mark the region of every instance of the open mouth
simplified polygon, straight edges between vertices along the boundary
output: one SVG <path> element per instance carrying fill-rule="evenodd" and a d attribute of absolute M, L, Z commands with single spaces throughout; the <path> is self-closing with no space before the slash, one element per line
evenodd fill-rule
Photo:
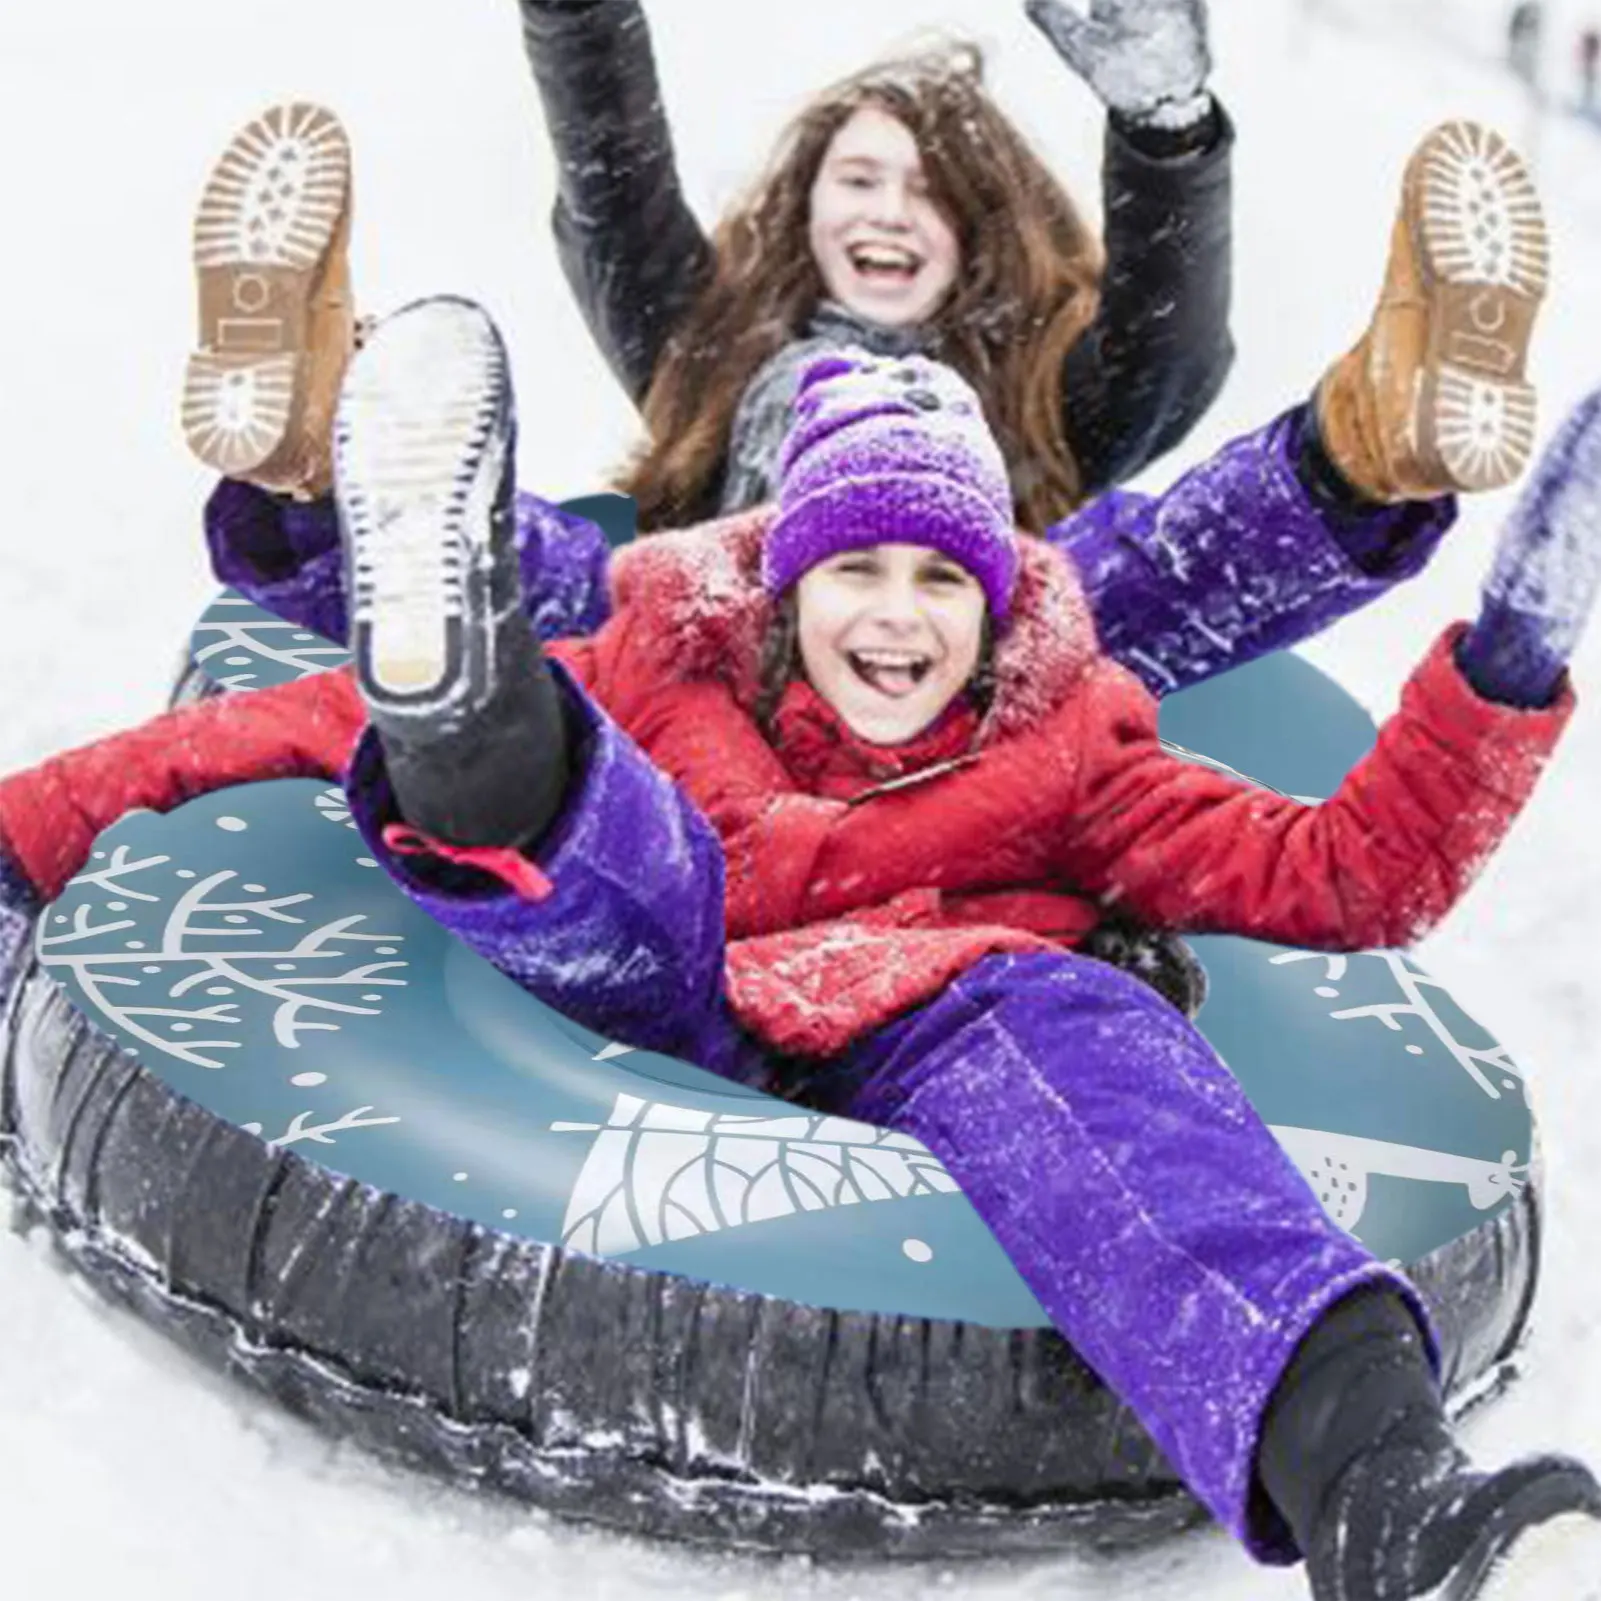
<path fill-rule="evenodd" d="M 861 276 L 873 282 L 906 283 L 916 277 L 923 264 L 923 258 L 916 253 L 895 245 L 873 243 L 851 245 L 847 253 L 853 269 Z"/>
<path fill-rule="evenodd" d="M 932 659 L 926 655 L 914 652 L 883 650 L 846 651 L 847 659 L 853 671 L 859 679 L 878 692 L 893 698 L 903 697 L 911 693 L 925 678 L 933 665 Z"/>

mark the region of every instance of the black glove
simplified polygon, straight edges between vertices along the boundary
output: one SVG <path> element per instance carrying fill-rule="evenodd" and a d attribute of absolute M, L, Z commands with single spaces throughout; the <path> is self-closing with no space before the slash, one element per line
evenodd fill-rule
<path fill-rule="evenodd" d="M 1192 1020 L 1203 1006 L 1208 990 L 1207 974 L 1198 957 L 1184 940 L 1170 931 L 1153 929 L 1126 915 L 1105 910 L 1101 921 L 1079 946 L 1080 953 L 1110 964 L 1139 978 Z"/>

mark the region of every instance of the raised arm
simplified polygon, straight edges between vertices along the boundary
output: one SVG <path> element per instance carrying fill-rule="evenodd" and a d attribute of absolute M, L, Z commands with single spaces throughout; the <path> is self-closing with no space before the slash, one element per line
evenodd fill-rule
<path fill-rule="evenodd" d="M 1120 699 L 1113 668 L 1103 669 L 1085 707 L 1085 742 L 1099 726 L 1112 729 L 1104 759 L 1090 764 L 1071 814 L 1083 824 L 1069 839 L 1060 869 L 1087 890 L 1120 901 L 1147 919 L 1193 930 L 1224 929 L 1297 944 L 1344 948 L 1404 943 L 1417 937 L 1446 911 L 1499 841 L 1526 800 L 1573 706 L 1565 670 L 1601 595 L 1601 394 L 1598 388 L 1577 405 L 1547 445 L 1499 536 L 1473 625 L 1449 632 L 1417 670 L 1373 749 L 1328 801 L 1313 808 L 1267 792 L 1243 789 L 1214 772 L 1176 764 L 1157 747 L 1150 701 Z"/>
<path fill-rule="evenodd" d="M 519 0 L 523 37 L 556 160 L 559 189 L 552 222 L 563 271 L 601 353 L 635 403 L 642 400 L 669 337 L 706 280 L 712 263 L 712 247 L 682 196 L 647 23 L 638 0 Z"/>
<path fill-rule="evenodd" d="M 1096 755 L 1086 762 L 1058 868 L 1075 886 L 1146 921 L 1182 931 L 1235 933 L 1306 947 L 1344 950 L 1408 945 L 1430 930 L 1464 892 L 1524 806 L 1573 708 L 1566 688 L 1549 707 L 1524 710 L 1490 702 L 1474 692 L 1453 658 L 1460 627 L 1440 640 L 1406 686 L 1397 712 L 1384 724 L 1376 744 L 1327 802 L 1309 805 L 1172 756 L 1160 748 L 1150 701 L 1130 699 L 1114 668 L 1103 671 L 1083 702 L 1084 732 Z"/>
<path fill-rule="evenodd" d="M 1156 137 L 1109 117 L 1104 165 L 1106 265 L 1097 316 L 1064 359 L 1062 383 L 1064 430 L 1092 490 L 1125 481 L 1185 438 L 1215 400 L 1233 363 L 1234 348 L 1228 325 L 1231 291 L 1231 123 L 1219 107 L 1194 148 L 1171 155 L 1154 154 Z"/>
<path fill-rule="evenodd" d="M 170 711 L 137 727 L 56 756 L 0 781 L 0 856 L 41 900 L 53 899 L 87 859 L 96 835 L 135 808 L 167 811 L 195 796 L 237 783 L 287 777 L 339 779 L 363 725 L 364 712 L 348 671 L 335 671 L 248 693 L 211 699 Z"/>
<path fill-rule="evenodd" d="M 1210 68 L 1204 0 L 1093 0 L 1085 16 L 1057 0 L 1027 0 L 1027 12 L 1067 64 L 1109 108 L 1103 172 L 1103 230 L 1107 261 L 1097 316 L 1068 353 L 1062 372 L 1063 427 L 1091 490 L 1122 482 L 1183 439 L 1215 399 L 1232 364 L 1233 346 L 1228 327 L 1231 289 L 1231 123 L 1204 86 Z"/>

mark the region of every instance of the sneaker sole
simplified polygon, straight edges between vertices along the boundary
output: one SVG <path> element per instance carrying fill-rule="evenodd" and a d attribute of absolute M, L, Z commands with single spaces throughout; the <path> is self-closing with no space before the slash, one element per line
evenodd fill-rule
<path fill-rule="evenodd" d="M 350 363 L 334 422 L 335 480 L 350 570 L 352 644 L 360 685 L 371 706 L 395 713 L 429 714 L 488 689 L 490 618 L 468 615 L 488 592 L 491 510 L 509 446 L 509 373 L 504 346 L 489 316 L 468 301 L 440 298 L 414 304 L 380 325 Z"/>
<path fill-rule="evenodd" d="M 199 292 L 200 335 L 185 372 L 181 423 L 190 450 L 202 461 L 224 476 L 248 476 L 266 464 L 298 424 L 306 366 L 306 342 L 311 298 L 349 202 L 351 165 L 348 138 L 335 115 L 321 106 L 298 102 L 272 107 L 236 133 L 208 177 L 194 222 L 193 257 Z"/>
<path fill-rule="evenodd" d="M 1423 279 L 1430 296 L 1429 342 L 1417 417 L 1418 455 L 1464 491 L 1489 490 L 1510 483 L 1526 466 L 1535 438 L 1536 392 L 1523 376 L 1535 318 L 1548 285 L 1549 240 L 1536 187 L 1524 163 L 1497 133 L 1470 122 L 1443 125 L 1425 140 L 1411 166 L 1413 234 Z"/>

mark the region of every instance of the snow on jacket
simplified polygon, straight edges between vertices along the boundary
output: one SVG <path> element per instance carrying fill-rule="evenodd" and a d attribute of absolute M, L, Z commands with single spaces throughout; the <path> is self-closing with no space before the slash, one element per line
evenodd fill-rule
<path fill-rule="evenodd" d="M 1409 944 L 1455 902 L 1522 806 L 1571 711 L 1571 691 L 1539 713 L 1496 706 L 1477 698 L 1455 667 L 1448 635 L 1424 659 L 1373 749 L 1328 802 L 1310 807 L 1171 755 L 1159 744 L 1155 703 L 1128 672 L 1101 656 L 1072 566 L 1046 544 L 1026 538 L 1013 622 L 996 650 L 996 695 L 982 722 L 958 709 L 912 745 L 888 750 L 860 742 L 806 685 L 790 686 L 770 745 L 753 722 L 760 648 L 772 607 L 758 581 L 767 509 L 631 546 L 613 559 L 615 616 L 592 640 L 557 652 L 654 762 L 678 782 L 718 831 L 727 861 L 728 987 L 736 1013 L 765 1039 L 795 1054 L 827 1054 L 933 993 L 986 951 L 1077 945 L 1110 905 L 1181 932 L 1232 932 L 1322 949 Z"/>
<path fill-rule="evenodd" d="M 1449 910 L 1526 800 L 1573 707 L 1569 689 L 1548 710 L 1521 711 L 1480 700 L 1455 668 L 1450 633 L 1424 658 L 1372 750 L 1329 801 L 1311 807 L 1169 755 L 1157 739 L 1155 703 L 1128 672 L 1100 655 L 1073 568 L 1047 544 L 1027 539 L 1012 622 L 995 651 L 996 694 L 984 718 L 960 704 L 911 744 L 888 749 L 861 743 L 805 685 L 790 686 L 769 744 L 751 715 L 770 604 L 757 581 L 766 510 L 638 543 L 613 560 L 614 615 L 592 639 L 556 643 L 550 652 L 696 805 L 720 838 L 726 863 L 726 990 L 737 1017 L 760 1038 L 791 1055 L 826 1055 L 932 995 L 986 952 L 1075 946 L 1110 904 L 1179 931 L 1231 931 L 1304 947 L 1348 949 L 1407 944 Z M 364 726 L 363 705 L 347 670 L 188 707 L 0 782 L 0 848 L 47 900 L 84 864 L 96 833 L 134 806 L 165 810 L 196 794 L 232 783 L 283 776 L 342 777 Z"/>
<path fill-rule="evenodd" d="M 524 40 L 557 159 L 558 192 L 553 221 L 560 263 L 598 347 L 632 400 L 642 401 L 664 349 L 711 273 L 712 246 L 683 196 L 644 13 L 636 0 L 577 6 L 553 0 L 521 0 Z M 1061 383 L 1063 426 L 1083 472 L 1086 493 L 1126 479 L 1185 438 L 1218 394 L 1234 357 L 1228 322 L 1231 287 L 1231 124 L 1218 109 L 1215 136 L 1206 149 L 1160 157 L 1141 150 L 1138 131 L 1109 119 L 1103 167 L 1103 223 L 1106 260 L 1096 317 L 1065 358 Z M 720 489 L 697 514 L 708 517 L 718 508 Z"/>

